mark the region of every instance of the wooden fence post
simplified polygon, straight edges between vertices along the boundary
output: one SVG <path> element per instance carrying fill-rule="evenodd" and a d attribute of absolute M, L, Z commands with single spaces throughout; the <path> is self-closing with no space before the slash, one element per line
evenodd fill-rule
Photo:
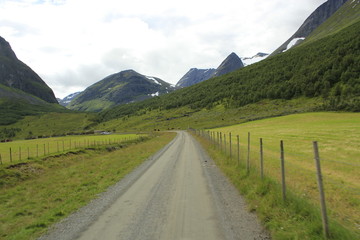
<path fill-rule="evenodd" d="M 219 132 L 217 132 L 217 140 L 218 148 L 220 151 L 220 141 Z"/>
<path fill-rule="evenodd" d="M 28 161 L 30 158 L 30 154 L 29 147 L 27 147 L 28 159 L 27 157 Z"/>
<path fill-rule="evenodd" d="M 286 189 L 285 174 L 284 151 L 283 140 L 280 141 L 281 157 L 281 170 L 282 186 L 282 195 L 283 201 L 286 201 Z"/>
<path fill-rule="evenodd" d="M 12 162 L 12 150 L 10 146 L 10 162 Z"/>
<path fill-rule="evenodd" d="M 238 134 L 237 136 L 237 155 L 238 165 L 240 165 L 240 139 Z"/>
<path fill-rule="evenodd" d="M 227 151 L 226 140 L 226 134 L 224 134 L 224 142 L 225 156 Z"/>
<path fill-rule="evenodd" d="M 247 172 L 249 175 L 250 169 L 250 132 L 248 132 L 248 146 L 247 161 Z"/>
<path fill-rule="evenodd" d="M 318 146 L 318 144 L 315 140 L 313 143 L 314 153 L 314 157 L 317 173 L 317 178 L 319 191 L 320 197 L 321 209 L 322 215 L 323 231 L 325 239 L 328 239 L 329 237 L 329 230 L 327 213 L 326 206 L 325 195 L 323 187 L 323 183 L 321 171 L 320 160 Z"/>
<path fill-rule="evenodd" d="M 222 151 L 222 133 L 220 131 L 220 151 Z"/>
<path fill-rule="evenodd" d="M 229 136 L 229 147 L 230 155 L 230 159 L 232 159 L 232 141 L 231 136 L 232 136 L 230 131 Z"/>
<path fill-rule="evenodd" d="M 263 140 L 264 139 L 260 138 L 260 171 L 261 179 L 263 179 Z"/>
<path fill-rule="evenodd" d="M 44 142 L 44 157 L 46 154 L 46 144 Z"/>

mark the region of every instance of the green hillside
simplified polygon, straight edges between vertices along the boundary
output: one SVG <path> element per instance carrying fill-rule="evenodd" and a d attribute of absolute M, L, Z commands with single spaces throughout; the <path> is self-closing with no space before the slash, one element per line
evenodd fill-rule
<path fill-rule="evenodd" d="M 127 70 L 111 75 L 92 85 L 73 99 L 67 108 L 74 110 L 98 112 L 118 105 L 141 101 L 152 97 L 152 96 L 164 94 L 173 91 L 174 89 L 170 84 L 165 82 L 158 78 L 146 76 L 138 73 L 133 70 Z"/>
<path fill-rule="evenodd" d="M 316 99 L 318 105 L 316 109 L 331 110 L 360 111 L 360 77 L 359 73 L 360 59 L 360 23 L 359 21 L 338 32 L 313 42 L 298 47 L 286 52 L 226 75 L 208 80 L 202 83 L 142 102 L 124 105 L 102 112 L 99 116 L 99 121 L 104 122 L 114 119 L 123 119 L 143 115 L 155 111 L 161 111 L 180 108 L 187 108 L 189 116 L 204 110 L 216 110 L 217 106 L 222 106 L 226 109 L 238 109 L 250 104 L 255 104 L 262 101 L 270 101 L 281 100 L 285 101 L 304 98 L 309 99 Z M 315 109 L 310 106 L 307 110 L 306 102 L 302 111 L 311 111 Z M 252 112 L 255 113 L 261 109 L 261 105 Z M 283 107 L 280 104 L 277 108 L 281 111 Z M 147 121 L 156 121 L 150 117 Z M 268 113 L 270 117 L 275 113 Z"/>
<path fill-rule="evenodd" d="M 8 87 L 4 85 L 0 84 L 0 125 L 6 125 L 14 123 L 21 119 L 25 116 L 32 115 L 36 115 L 49 112 L 68 112 L 68 110 L 58 104 L 54 103 L 49 103 L 33 95 L 24 92 L 18 89 Z"/>

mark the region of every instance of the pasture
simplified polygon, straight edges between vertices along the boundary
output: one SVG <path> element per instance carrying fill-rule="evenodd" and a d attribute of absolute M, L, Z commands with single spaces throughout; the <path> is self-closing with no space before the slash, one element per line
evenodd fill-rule
<path fill-rule="evenodd" d="M 73 150 L 110 144 L 115 143 L 119 143 L 130 140 L 134 140 L 145 135 L 131 134 L 111 134 L 107 135 L 74 135 L 70 136 L 46 138 L 42 138 L 27 140 L 19 140 L 11 142 L 0 143 L 0 153 L 1 159 L 0 163 L 4 164 L 9 163 L 15 162 L 19 162 L 33 158 L 43 157 L 51 154 L 68 152 Z"/>
<path fill-rule="evenodd" d="M 304 113 L 255 121 L 227 127 L 210 130 L 217 141 L 217 133 L 222 133 L 222 147 L 224 152 L 226 138 L 226 152 L 230 154 L 230 132 L 232 145 L 232 160 L 237 163 L 237 135 L 240 139 L 240 164 L 246 164 L 248 157 L 248 133 L 250 133 L 249 160 L 251 169 L 260 172 L 260 137 L 263 141 L 264 169 L 264 175 L 281 182 L 280 155 L 280 139 L 284 142 L 286 182 L 287 189 L 308 200 L 315 205 L 319 206 L 319 198 L 313 149 L 313 141 L 318 141 L 323 179 L 324 183 L 326 203 L 330 217 L 356 232 L 360 234 L 360 221 L 359 217 L 360 205 L 360 113 Z"/>

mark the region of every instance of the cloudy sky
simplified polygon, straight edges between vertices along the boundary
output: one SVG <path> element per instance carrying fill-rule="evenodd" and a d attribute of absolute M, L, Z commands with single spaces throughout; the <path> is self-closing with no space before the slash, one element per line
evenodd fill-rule
<path fill-rule="evenodd" d="M 269 1 L 233 0 L 86 0 L 0 0 L 0 35 L 8 41 L 19 58 L 33 69 L 54 91 L 56 96 L 62 98 L 71 93 L 81 90 L 111 74 L 131 68 L 144 75 L 155 76 L 174 84 L 192 67 L 203 68 L 215 68 L 233 51 L 241 57 L 253 56 L 258 52 L 271 53 L 291 36 L 311 13 L 326 0 L 273 0 Z"/>

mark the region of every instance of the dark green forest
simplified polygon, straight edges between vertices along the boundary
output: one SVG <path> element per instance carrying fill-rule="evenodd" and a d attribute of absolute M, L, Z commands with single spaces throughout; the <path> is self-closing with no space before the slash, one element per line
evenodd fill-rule
<path fill-rule="evenodd" d="M 45 113 L 50 112 L 69 112 L 71 111 L 57 104 L 53 104 L 47 103 L 37 105 L 29 103 L 23 100 L 15 99 L 17 100 L 11 99 L 7 99 L 5 98 L 0 100 L 0 125 L 8 125 L 16 122 L 26 116 L 31 115 L 36 115 Z"/>
<path fill-rule="evenodd" d="M 104 121 L 125 116 L 136 115 L 140 110 L 169 109 L 188 106 L 195 110 L 206 108 L 210 109 L 218 104 L 222 104 L 228 108 L 236 108 L 267 99 L 283 99 L 288 100 L 301 97 L 311 98 L 316 97 L 324 100 L 323 110 L 360 111 L 360 21 L 337 33 L 305 45 L 300 45 L 286 52 L 220 77 L 213 78 L 199 84 L 176 91 L 172 93 L 141 102 L 119 106 L 99 114 L 99 121 Z"/>

